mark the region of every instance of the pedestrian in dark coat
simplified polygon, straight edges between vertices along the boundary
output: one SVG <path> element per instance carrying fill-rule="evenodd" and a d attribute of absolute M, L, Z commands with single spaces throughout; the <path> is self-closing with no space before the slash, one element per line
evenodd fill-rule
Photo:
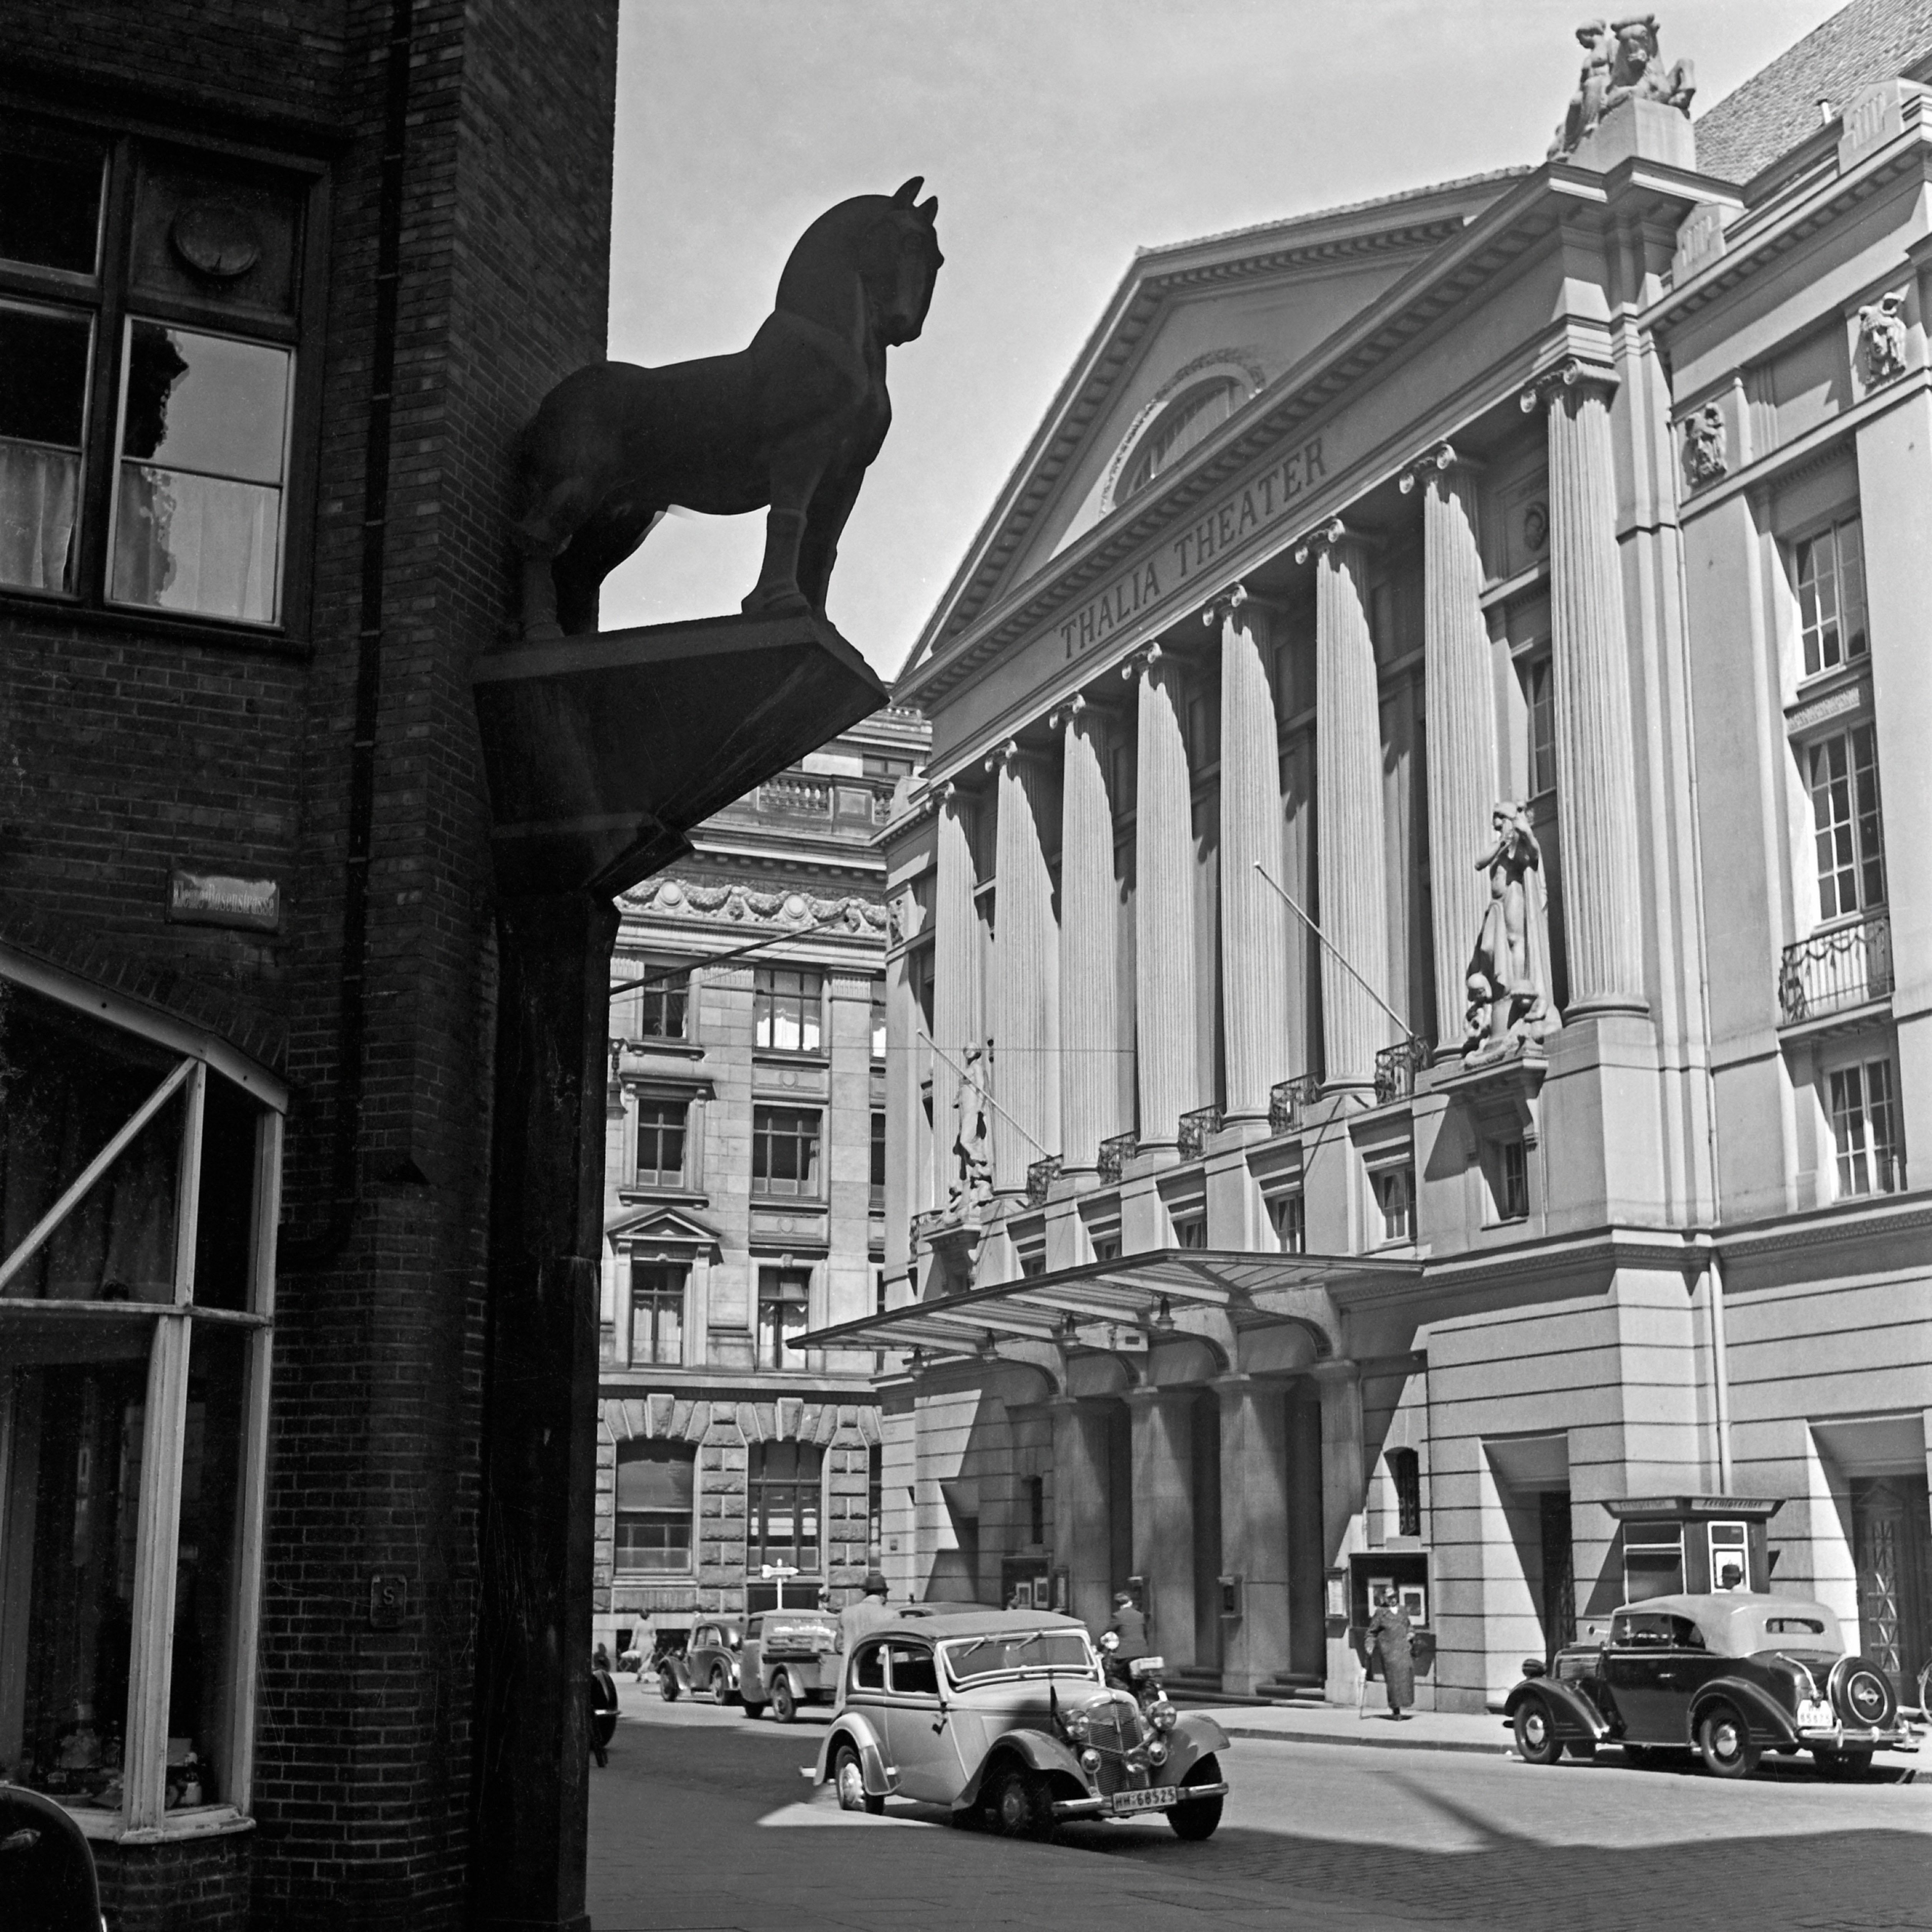
<path fill-rule="evenodd" d="M 1380 1663 L 1391 1716 L 1396 1720 L 1405 1720 L 1414 1700 L 1413 1646 L 1414 1632 L 1411 1621 L 1392 1591 L 1385 1591 L 1365 1633 L 1366 1646 Z"/>
<path fill-rule="evenodd" d="M 1115 1594 L 1113 1620 L 1109 1628 L 1120 1639 L 1116 1658 L 1123 1664 L 1149 1654 L 1146 1618 L 1131 1593 L 1124 1591 Z"/>

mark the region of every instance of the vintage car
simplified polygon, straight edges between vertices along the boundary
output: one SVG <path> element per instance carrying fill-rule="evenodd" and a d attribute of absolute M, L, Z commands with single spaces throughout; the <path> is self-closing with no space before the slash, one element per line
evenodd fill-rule
<path fill-rule="evenodd" d="M 782 1724 L 792 1722 L 801 1703 L 830 1702 L 836 1697 L 840 1664 L 840 1622 L 834 1613 L 812 1610 L 782 1609 L 756 1613 L 746 1622 L 740 1658 L 740 1698 L 743 1716 L 756 1719 L 768 1706 L 774 1718 Z"/>
<path fill-rule="evenodd" d="M 1738 1592 L 1657 1597 L 1616 1610 L 1603 1642 L 1573 1644 L 1556 1654 L 1552 1671 L 1532 1659 L 1504 1706 L 1522 1756 L 1532 1764 L 1552 1765 L 1564 1753 L 1587 1760 L 1603 1744 L 1616 1744 L 1631 1762 L 1666 1751 L 1696 1750 L 1713 1774 L 1732 1779 L 1750 1774 L 1766 1750 L 1789 1754 L 1808 1750 L 1822 1773 L 1843 1776 L 1864 1770 L 1877 1748 L 1916 1749 L 1914 1736 L 1900 1720 L 1895 1690 L 1883 1670 L 1865 1658 L 1846 1653 L 1835 1612 L 1823 1604 L 1793 1597 Z"/>
<path fill-rule="evenodd" d="M 682 1692 L 707 1692 L 721 1705 L 731 1701 L 737 1694 L 742 1639 L 741 1627 L 736 1619 L 700 1621 L 694 1625 L 682 1652 L 668 1647 L 656 1661 L 661 1693 L 665 1701 L 674 1701 Z"/>
<path fill-rule="evenodd" d="M 1076 1619 L 1040 1611 L 971 1610 L 898 1620 L 868 1631 L 848 1659 L 844 1695 L 818 1759 L 815 1780 L 834 1786 L 842 1808 L 878 1813 L 893 1795 L 948 1808 L 956 1822 L 982 1822 L 1007 1835 L 1044 1838 L 1064 1820 L 1130 1818 L 1160 1812 L 1183 1839 L 1204 1840 L 1219 1826 L 1226 1789 L 1216 1754 L 1228 1748 L 1227 1736 L 1209 1718 L 1180 1714 L 1163 1698 L 1144 1709 L 1131 1690 L 1108 1687 L 1086 1628 Z"/>

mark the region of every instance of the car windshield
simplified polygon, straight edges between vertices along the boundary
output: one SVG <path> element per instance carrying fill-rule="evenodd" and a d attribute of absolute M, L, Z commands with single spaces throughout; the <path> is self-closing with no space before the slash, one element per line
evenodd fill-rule
<path fill-rule="evenodd" d="M 941 1647 L 950 1677 L 959 1686 L 1000 1676 L 1037 1672 L 1092 1677 L 1095 1674 L 1093 1655 L 1084 1633 L 1078 1630 L 1060 1629 L 1015 1633 L 1003 1633 L 956 1640 Z"/>

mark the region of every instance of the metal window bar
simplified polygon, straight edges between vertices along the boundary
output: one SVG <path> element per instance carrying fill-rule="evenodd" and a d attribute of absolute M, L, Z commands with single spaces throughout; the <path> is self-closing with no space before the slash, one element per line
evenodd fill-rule
<path fill-rule="evenodd" d="M 1889 916 L 1881 913 L 1812 936 L 1784 948 L 1779 971 L 1778 992 L 1781 1022 L 1788 1026 L 1829 1016 L 1888 995 L 1894 984 Z"/>
<path fill-rule="evenodd" d="M 1320 1082 L 1313 1074 L 1304 1074 L 1274 1084 L 1270 1089 L 1269 1122 L 1270 1132 L 1276 1134 L 1294 1131 L 1303 1124 L 1306 1110 L 1320 1098 Z"/>
<path fill-rule="evenodd" d="M 1138 1151 L 1138 1133 L 1131 1131 L 1100 1141 L 1097 1151 L 1096 1168 L 1102 1184 L 1113 1184 L 1120 1182 L 1126 1162 Z"/>
<path fill-rule="evenodd" d="M 1428 1042 L 1420 1037 L 1412 1036 L 1396 1045 L 1377 1052 L 1373 1085 L 1377 1106 L 1413 1098 L 1416 1074 L 1431 1065 L 1433 1054 Z"/>
<path fill-rule="evenodd" d="M 1178 1118 L 1178 1156 L 1184 1162 L 1199 1159 L 1205 1154 L 1208 1137 L 1220 1130 L 1223 1124 L 1223 1114 L 1220 1108 L 1210 1106 L 1183 1113 Z"/>
<path fill-rule="evenodd" d="M 1029 1207 L 1040 1207 L 1045 1204 L 1052 1182 L 1062 1172 L 1062 1161 L 1059 1156 L 1052 1156 L 1030 1163 L 1027 1170 L 1024 1200 Z"/>

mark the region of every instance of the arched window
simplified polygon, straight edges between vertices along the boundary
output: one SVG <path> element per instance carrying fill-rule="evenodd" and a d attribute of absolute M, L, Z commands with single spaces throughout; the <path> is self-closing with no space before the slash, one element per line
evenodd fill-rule
<path fill-rule="evenodd" d="M 1212 377 L 1184 390 L 1169 402 L 1142 435 L 1114 497 L 1116 503 L 1123 503 L 1144 489 L 1162 472 L 1172 467 L 1231 415 L 1239 402 L 1241 384 L 1232 376 Z"/>

